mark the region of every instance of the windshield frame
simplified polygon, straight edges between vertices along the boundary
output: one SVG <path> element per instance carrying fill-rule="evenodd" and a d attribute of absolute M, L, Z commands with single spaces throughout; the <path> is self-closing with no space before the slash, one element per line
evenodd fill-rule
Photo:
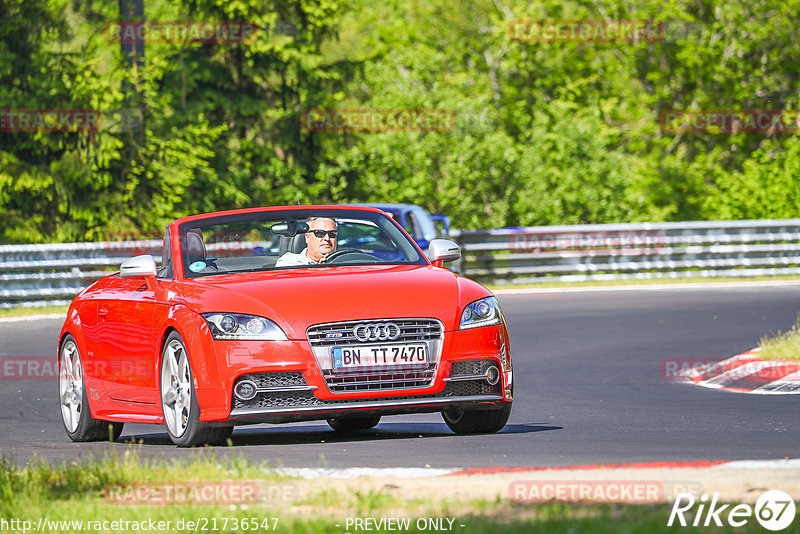
<path fill-rule="evenodd" d="M 368 208 L 342 207 L 322 207 L 305 206 L 301 207 L 270 208 L 259 211 L 227 212 L 211 214 L 207 217 L 194 217 L 178 225 L 178 238 L 180 249 L 182 277 L 187 280 L 200 278 L 258 272 L 270 273 L 291 271 L 297 269 L 334 269 L 338 267 L 404 265 L 430 265 L 429 261 L 413 239 L 409 237 L 407 233 L 399 223 L 382 211 Z M 188 239 L 187 234 L 199 228 L 250 221 L 279 221 L 293 219 L 298 222 L 304 222 L 310 216 L 319 217 L 329 217 L 339 221 L 350 219 L 364 219 L 372 221 L 380 228 L 387 230 L 391 227 L 391 237 L 405 257 L 410 257 L 409 252 L 417 256 L 416 260 L 333 263 L 291 266 L 264 266 L 259 268 L 213 272 L 194 272 L 189 268 Z"/>

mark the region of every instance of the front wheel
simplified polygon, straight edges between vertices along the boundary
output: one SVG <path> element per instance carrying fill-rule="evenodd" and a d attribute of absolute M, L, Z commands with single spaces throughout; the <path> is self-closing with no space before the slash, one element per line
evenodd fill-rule
<path fill-rule="evenodd" d="M 509 418 L 512 406 L 512 402 L 506 402 L 502 407 L 489 410 L 467 410 L 453 409 L 442 412 L 443 419 L 449 428 L 458 434 L 496 433 L 500 431 L 506 424 Z"/>
<path fill-rule="evenodd" d="M 76 342 L 71 335 L 67 335 L 62 343 L 59 356 L 59 394 L 62 422 L 69 439 L 78 442 L 107 440 L 116 441 L 122 433 L 124 423 L 118 422 L 110 422 L 94 419 L 91 414 L 85 389 L 83 366 L 81 358 Z"/>
<path fill-rule="evenodd" d="M 162 353 L 160 390 L 161 394 L 163 415 L 169 436 L 173 443 L 180 447 L 191 447 L 205 444 L 218 445 L 224 443 L 231 434 L 233 427 L 215 427 L 199 420 L 200 411 L 194 389 L 193 377 L 186 349 L 181 337 L 177 332 L 172 332 L 168 337 Z"/>

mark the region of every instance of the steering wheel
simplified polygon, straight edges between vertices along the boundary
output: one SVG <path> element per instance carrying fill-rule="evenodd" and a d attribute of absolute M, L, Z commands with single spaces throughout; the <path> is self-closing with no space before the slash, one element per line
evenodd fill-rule
<path fill-rule="evenodd" d="M 364 254 L 363 252 L 357 249 L 353 248 L 342 248 L 331 253 L 325 258 L 325 264 L 340 257 L 346 254 L 356 253 L 360 254 Z"/>
<path fill-rule="evenodd" d="M 331 253 L 325 259 L 325 263 L 335 263 L 338 259 L 347 254 L 359 254 L 365 256 L 371 260 L 377 259 L 377 257 L 369 253 L 362 250 L 358 250 L 357 248 L 343 248 Z"/>

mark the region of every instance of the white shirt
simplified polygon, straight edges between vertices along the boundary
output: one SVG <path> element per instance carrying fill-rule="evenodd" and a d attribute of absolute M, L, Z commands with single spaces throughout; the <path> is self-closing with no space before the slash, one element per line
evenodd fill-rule
<path fill-rule="evenodd" d="M 317 264 L 321 262 L 316 262 L 307 256 L 308 249 L 304 248 L 300 253 L 295 253 L 287 252 L 278 259 L 275 265 L 277 267 Z"/>

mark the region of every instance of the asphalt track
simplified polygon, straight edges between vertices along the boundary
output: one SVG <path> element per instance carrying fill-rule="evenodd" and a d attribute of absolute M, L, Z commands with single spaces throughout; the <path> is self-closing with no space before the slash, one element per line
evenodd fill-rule
<path fill-rule="evenodd" d="M 800 312 L 800 284 L 793 285 L 620 291 L 589 291 L 499 295 L 511 332 L 516 385 L 514 408 L 508 426 L 497 435 L 455 436 L 436 414 L 385 417 L 376 429 L 348 437 L 335 436 L 324 422 L 273 426 L 238 427 L 233 436 L 234 447 L 217 449 L 224 456 L 232 451 L 275 466 L 300 467 L 401 467 L 434 468 L 577 465 L 606 463 L 800 458 L 800 398 L 792 395 L 751 395 L 706 389 L 664 380 L 662 359 L 723 359 L 754 347 L 765 332 L 789 329 Z M 56 380 L 5 380 L 0 381 L 0 453 L 22 465 L 34 456 L 51 460 L 71 460 L 127 450 L 131 439 L 138 441 L 143 454 L 170 458 L 191 456 L 199 452 L 174 448 L 160 425 L 127 424 L 118 443 L 73 444 L 66 436 L 59 420 Z M 62 319 L 41 319 L 22 322 L 0 322 L 0 357 L 54 356 Z"/>

